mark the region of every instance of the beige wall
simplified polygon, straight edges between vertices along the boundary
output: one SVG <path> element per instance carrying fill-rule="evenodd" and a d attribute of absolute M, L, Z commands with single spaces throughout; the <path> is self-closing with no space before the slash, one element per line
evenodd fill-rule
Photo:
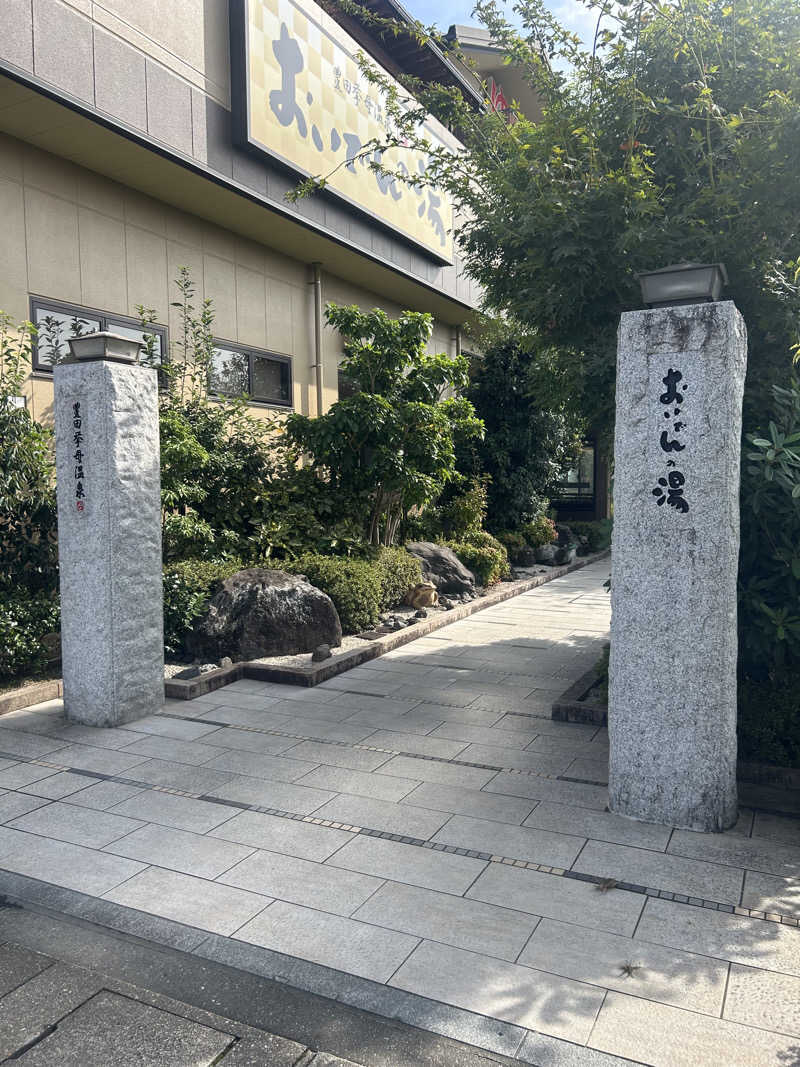
<path fill-rule="evenodd" d="M 222 229 L 22 142 L 0 134 L 0 215 L 3 231 L 0 265 L 0 308 L 20 321 L 29 318 L 29 295 L 77 304 L 110 313 L 135 317 L 137 303 L 155 309 L 157 321 L 170 329 L 170 340 L 177 338 L 178 311 L 169 304 L 178 297 L 173 282 L 179 267 L 189 266 L 198 289 L 198 304 L 205 296 L 214 300 L 216 337 L 291 356 L 295 411 L 316 414 L 313 347 L 313 296 L 308 265 Z M 402 309 L 323 271 L 323 301 L 383 307 L 390 314 Z M 342 351 L 339 336 L 327 328 L 322 339 L 326 406 L 336 399 L 336 367 Z M 33 417 L 46 420 L 51 416 L 52 385 L 48 374 L 33 375 L 26 388 Z M 454 352 L 453 329 L 437 323 L 430 349 Z M 258 407 L 253 412 L 271 415 L 270 409 Z"/>

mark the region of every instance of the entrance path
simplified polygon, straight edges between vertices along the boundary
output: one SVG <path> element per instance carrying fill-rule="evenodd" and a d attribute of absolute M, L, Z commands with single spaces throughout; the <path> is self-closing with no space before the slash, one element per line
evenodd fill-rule
<path fill-rule="evenodd" d="M 744 809 L 736 828 L 723 835 L 703 835 L 625 820 L 606 812 L 607 736 L 602 728 L 551 721 L 551 700 L 597 660 L 609 625 L 608 564 L 603 560 L 436 632 L 310 690 L 244 680 L 193 702 L 169 702 L 163 713 L 112 731 L 68 725 L 57 701 L 0 718 L 0 869 L 0 891 L 234 966 L 529 1063 L 607 1067 L 629 1061 L 657 1065 L 800 1065 L 800 824 L 791 817 Z"/>

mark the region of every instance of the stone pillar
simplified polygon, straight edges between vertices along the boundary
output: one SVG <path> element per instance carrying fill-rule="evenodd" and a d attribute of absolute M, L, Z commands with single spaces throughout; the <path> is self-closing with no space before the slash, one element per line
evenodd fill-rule
<path fill-rule="evenodd" d="M 741 409 L 746 363 L 746 330 L 732 301 L 624 313 L 620 324 L 617 367 L 611 646 L 609 697 L 610 772 L 609 810 L 640 820 L 703 831 L 722 831 L 737 819 L 736 764 L 737 564 L 738 560 Z"/>
<path fill-rule="evenodd" d="M 62 649 L 65 710 L 69 719 L 93 726 L 116 726 L 156 712 L 164 703 L 160 474 L 157 371 L 134 362 L 139 344 L 109 335 L 95 335 L 80 342 L 95 353 L 54 367 L 57 487 Z"/>

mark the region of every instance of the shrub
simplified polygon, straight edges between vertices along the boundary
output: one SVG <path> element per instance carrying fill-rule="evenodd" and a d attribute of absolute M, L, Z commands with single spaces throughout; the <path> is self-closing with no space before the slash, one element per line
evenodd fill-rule
<path fill-rule="evenodd" d="M 30 365 L 31 351 L 35 330 L 29 322 L 16 329 L 8 315 L 0 311 L 0 588 L 5 588 L 14 596 L 19 589 L 55 591 L 57 585 L 56 508 L 54 485 L 53 437 L 52 430 L 35 423 L 27 409 L 15 406 L 15 398 L 19 396 Z"/>
<path fill-rule="evenodd" d="M 527 543 L 521 532 L 517 531 L 502 531 L 497 534 L 497 539 L 505 546 L 510 562 L 515 565 L 522 566 L 530 566 L 535 560 L 535 549 Z"/>
<path fill-rule="evenodd" d="M 792 674 L 770 681 L 759 681 L 747 680 L 740 682 L 738 698 L 738 725 L 739 755 L 741 759 L 773 763 L 785 766 L 800 767 L 800 674 Z"/>
<path fill-rule="evenodd" d="M 42 644 L 42 638 L 59 627 L 60 613 L 58 600 L 49 594 L 41 593 L 30 595 L 24 593 L 13 598 L 5 596 L 0 604 L 0 680 L 6 680 L 45 668 L 48 658 L 48 651 Z"/>
<path fill-rule="evenodd" d="M 281 566 L 290 573 L 306 575 L 310 583 L 328 595 L 336 607 L 344 633 L 356 633 L 374 625 L 379 617 L 383 594 L 382 578 L 379 569 L 367 561 L 346 558 L 328 557 L 316 554 L 307 554 Z"/>
<path fill-rule="evenodd" d="M 588 522 L 576 522 L 570 521 L 569 526 L 573 533 L 578 536 L 587 538 L 588 548 L 591 553 L 602 551 L 609 547 L 611 543 L 612 525 L 611 519 Z"/>
<path fill-rule="evenodd" d="M 483 476 L 470 479 L 461 477 L 446 488 L 438 505 L 438 515 L 442 531 L 446 537 L 461 541 L 470 541 L 470 535 L 481 531 L 487 512 L 487 478 Z"/>
<path fill-rule="evenodd" d="M 191 559 L 165 567 L 163 577 L 164 645 L 167 655 L 177 655 L 182 651 L 185 637 L 215 591 L 218 583 L 243 568 L 242 562 L 237 559 L 218 561 Z"/>
<path fill-rule="evenodd" d="M 520 531 L 528 544 L 534 548 L 552 543 L 557 540 L 558 536 L 554 521 L 545 515 L 540 515 L 534 520 L 520 527 Z"/>
<path fill-rule="evenodd" d="M 741 506 L 741 547 L 739 563 L 739 651 L 740 673 L 755 678 L 786 672 L 796 674 L 800 669 L 800 381 L 791 378 L 786 389 L 774 385 L 768 423 L 759 433 L 747 435 L 742 461 Z"/>
<path fill-rule="evenodd" d="M 487 544 L 479 545 L 463 542 L 448 542 L 447 544 L 463 564 L 474 573 L 480 585 L 487 586 L 493 585 L 510 572 L 506 550 L 504 546 L 495 541 L 494 545 Z"/>
<path fill-rule="evenodd" d="M 401 603 L 407 592 L 422 581 L 421 561 L 402 548 L 385 548 L 380 550 L 373 564 L 381 582 L 381 608 L 385 610 Z"/>

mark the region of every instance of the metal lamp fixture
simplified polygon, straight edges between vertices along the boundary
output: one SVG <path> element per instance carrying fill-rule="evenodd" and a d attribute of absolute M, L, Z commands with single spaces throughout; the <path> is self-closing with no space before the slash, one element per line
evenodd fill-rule
<path fill-rule="evenodd" d="M 143 343 L 139 341 L 110 332 L 103 331 L 83 335 L 69 339 L 70 353 L 70 362 L 80 362 L 102 360 L 124 363 L 138 363 Z"/>
<path fill-rule="evenodd" d="M 640 283 L 643 303 L 652 308 L 718 301 L 723 288 L 729 281 L 724 263 L 706 264 L 685 263 L 668 266 L 654 271 L 638 273 L 636 276 Z"/>

